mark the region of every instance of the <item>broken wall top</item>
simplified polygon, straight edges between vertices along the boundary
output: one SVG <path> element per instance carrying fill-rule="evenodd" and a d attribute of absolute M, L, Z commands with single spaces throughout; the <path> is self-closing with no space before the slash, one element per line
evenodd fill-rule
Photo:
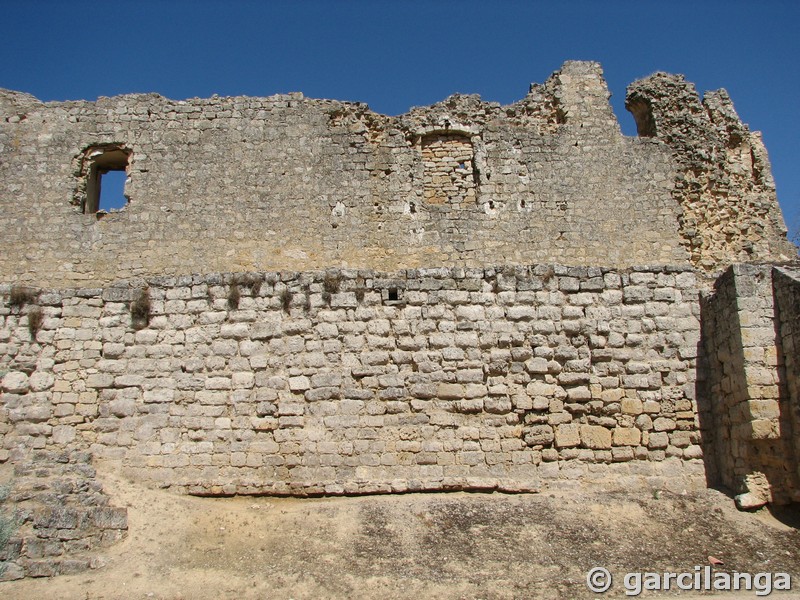
<path fill-rule="evenodd" d="M 5 253 L 0 259 L 0 279 L 44 285 L 89 285 L 140 276 L 216 271 L 301 270 L 338 266 L 381 269 L 555 262 L 568 265 L 629 266 L 647 264 L 690 264 L 712 271 L 740 260 L 787 260 L 791 255 L 761 140 L 741 124 L 724 92 L 706 96 L 705 103 L 717 110 L 696 112 L 697 94 L 679 77 L 656 75 L 632 86 L 628 99 L 634 113 L 649 115 L 656 128 L 638 139 L 623 136 L 609 104 L 609 93 L 598 63 L 569 62 L 543 84 L 533 84 L 525 98 L 506 107 L 464 94 L 394 117 L 373 113 L 365 104 L 307 99 L 300 94 L 173 101 L 154 94 L 130 95 L 87 101 L 43 103 L 26 94 L 0 90 L 0 195 Z M 125 169 L 127 207 L 106 214 L 94 179 L 107 170 Z M 679 133 L 688 125 L 692 135 Z"/>

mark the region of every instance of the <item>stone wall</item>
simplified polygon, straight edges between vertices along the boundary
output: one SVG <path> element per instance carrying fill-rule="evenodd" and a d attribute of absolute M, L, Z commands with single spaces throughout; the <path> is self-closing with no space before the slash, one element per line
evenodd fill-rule
<path fill-rule="evenodd" d="M 98 285 L 125 278 L 153 275 L 346 267 L 383 269 L 547 263 L 625 267 L 644 264 L 687 264 L 686 230 L 679 231 L 678 221 L 688 209 L 676 189 L 685 179 L 684 165 L 669 140 L 621 136 L 599 64 L 570 62 L 543 84 L 535 84 L 521 101 L 506 107 L 461 94 L 394 118 L 373 113 L 364 104 L 307 99 L 300 94 L 255 98 L 218 98 L 172 101 L 153 94 L 101 98 L 95 102 L 41 102 L 20 92 L 0 91 L 0 198 L 4 251 L 0 258 L 0 279 L 49 287 Z M 732 197 L 747 187 L 748 208 L 761 201 L 766 213 L 741 221 L 748 234 L 771 241 L 753 244 L 751 253 L 714 254 L 714 261 L 772 259 L 782 232 L 753 224 L 777 216 L 765 155 L 759 150 L 760 187 L 738 178 L 726 188 Z M 107 214 L 93 212 L 97 177 L 106 169 L 127 171 L 127 208 Z M 463 146 L 465 160 L 449 160 L 431 161 L 429 155 L 444 142 Z M 737 212 L 727 218 L 734 226 L 745 217 Z"/>
<path fill-rule="evenodd" d="M 657 73 L 630 85 L 625 103 L 636 119 L 640 136 L 661 140 L 669 147 L 678 166 L 673 196 L 681 207 L 679 227 L 684 247 L 690 253 L 692 264 L 701 269 L 717 273 L 721 268 L 734 263 L 785 261 L 797 258 L 797 248 L 786 239 L 786 229 L 777 200 L 768 156 L 759 133 L 750 131 L 737 115 L 730 97 L 724 89 L 706 93 L 702 101 L 692 84 L 679 75 Z"/>
<path fill-rule="evenodd" d="M 614 488 L 704 485 L 696 412 L 694 369 L 699 333 L 697 292 L 692 271 L 659 267 L 630 270 L 538 266 L 500 269 L 429 269 L 384 274 L 366 271 L 191 276 L 148 280 L 149 315 L 131 320 L 131 303 L 140 302 L 143 282 L 100 289 L 45 290 L 23 307 L 4 308 L 0 365 L 5 371 L 0 443 L 10 460 L 32 449 L 81 449 L 105 460 L 113 460 L 138 479 L 199 494 L 266 493 L 299 495 L 454 489 L 530 490 L 595 482 Z M 35 304 L 45 313 L 39 330 L 32 335 L 27 322 Z"/>
<path fill-rule="evenodd" d="M 740 506 L 749 507 L 769 502 L 784 503 L 800 498 L 797 474 L 796 443 L 792 436 L 793 420 L 797 422 L 797 400 L 790 398 L 787 380 L 795 387 L 794 372 L 787 375 L 783 358 L 788 355 L 784 343 L 792 341 L 792 327 L 797 314 L 787 305 L 780 315 L 774 303 L 772 267 L 763 265 L 735 265 L 717 282 L 714 293 L 703 302 L 703 330 L 708 361 L 707 388 L 706 395 L 710 404 L 711 422 L 704 429 L 706 447 L 713 447 L 718 477 L 723 484 L 737 494 Z"/>
<path fill-rule="evenodd" d="M 300 95 L 172 101 L 151 94 L 88 101 L 44 103 L 24 94 L 0 90 L 0 193 L 3 251 L 0 255 L 0 491 L 22 516 L 17 534 L 0 553 L 8 578 L 75 571 L 93 565 L 92 551 L 125 533 L 125 510 L 113 507 L 94 476 L 93 460 L 110 464 L 142 482 L 196 494 L 338 494 L 471 489 L 523 491 L 594 484 L 608 489 L 689 488 L 718 480 L 735 490 L 743 507 L 799 499 L 800 460 L 797 343 L 798 285 L 791 271 L 760 265 L 734 265 L 700 301 L 714 274 L 733 262 L 783 261 L 797 255 L 787 241 L 763 144 L 738 118 L 724 90 L 707 94 L 703 102 L 683 78 L 657 74 L 630 86 L 627 102 L 640 128 L 637 140 L 621 136 L 599 64 L 571 62 L 517 103 L 505 107 L 461 94 L 397 117 L 374 114 L 364 104 L 305 99 Z M 107 214 L 98 193 L 106 170 L 126 171 L 128 206 Z"/>
<path fill-rule="evenodd" d="M 97 553 L 122 538 L 127 530 L 127 508 L 113 506 L 96 477 L 90 453 L 56 445 L 47 450 L 3 449 L 12 459 L 5 458 L 0 465 L 0 524 L 3 528 L 0 537 L 0 582 L 25 577 L 40 577 L 74 573 L 102 566 L 103 561 Z M 4 419 L 0 427 L 5 429 L 9 423 Z M 27 426 L 29 431 L 41 423 Z"/>
<path fill-rule="evenodd" d="M 785 457 L 786 479 L 795 481 L 795 500 L 800 501 L 800 274 L 797 269 L 778 268 L 773 271 L 774 294 L 780 326 L 779 333 L 780 348 L 779 362 L 783 364 L 784 369 L 782 373 L 786 392 L 786 401 L 783 406 L 785 411 L 785 437 L 791 442 Z"/>

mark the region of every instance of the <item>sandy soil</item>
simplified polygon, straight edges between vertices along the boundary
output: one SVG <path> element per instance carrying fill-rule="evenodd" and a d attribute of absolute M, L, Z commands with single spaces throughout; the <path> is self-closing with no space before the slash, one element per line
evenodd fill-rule
<path fill-rule="evenodd" d="M 709 554 L 725 562 L 719 569 L 758 572 L 789 572 L 798 593 L 779 597 L 800 597 L 800 520 L 796 511 L 737 513 L 730 498 L 714 490 L 695 495 L 658 494 L 616 495 L 583 492 L 521 495 L 452 493 L 340 498 L 286 499 L 261 497 L 199 498 L 146 489 L 116 477 L 104 476 L 104 483 L 115 504 L 129 507 L 129 537 L 101 554 L 106 566 L 78 575 L 4 583 L 0 585 L 1 598 L 125 599 L 130 598 L 194 599 L 199 598 L 539 598 L 543 599 L 600 598 L 586 589 L 586 571 L 596 566 L 608 567 L 618 583 L 606 597 L 625 597 L 620 581 L 625 573 L 635 571 L 692 571 L 695 565 L 707 565 Z M 721 593 L 724 598 L 756 598 L 755 594 Z"/>

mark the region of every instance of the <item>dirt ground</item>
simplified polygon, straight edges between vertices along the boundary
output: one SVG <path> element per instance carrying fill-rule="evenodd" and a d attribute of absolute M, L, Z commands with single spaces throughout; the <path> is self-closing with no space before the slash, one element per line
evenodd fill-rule
<path fill-rule="evenodd" d="M 706 566 L 711 555 L 725 562 L 716 570 L 790 573 L 796 592 L 778 597 L 800 597 L 800 520 L 796 511 L 739 513 L 728 496 L 712 490 L 690 496 L 667 492 L 635 495 L 570 492 L 516 495 L 463 493 L 299 499 L 259 497 L 197 498 L 144 488 L 107 475 L 103 481 L 115 504 L 129 507 L 129 533 L 125 540 L 101 553 L 106 566 L 83 574 L 0 583 L 1 598 L 127 599 L 132 598 L 183 599 L 210 598 L 476 598 L 493 599 L 522 598 L 555 599 L 625 597 L 623 574 L 635 571 L 693 571 L 695 565 Z M 586 574 L 593 566 L 607 567 L 616 578 L 611 591 L 603 596 L 587 591 Z M 755 594 L 718 593 L 723 598 L 756 598 Z"/>

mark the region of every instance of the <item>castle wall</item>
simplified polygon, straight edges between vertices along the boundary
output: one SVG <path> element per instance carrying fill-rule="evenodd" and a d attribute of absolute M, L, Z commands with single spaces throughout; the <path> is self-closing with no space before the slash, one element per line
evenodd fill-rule
<path fill-rule="evenodd" d="M 544 85 L 534 85 L 524 99 L 508 107 L 481 101 L 475 96 L 457 96 L 395 118 L 374 114 L 365 105 L 303 98 L 301 94 L 256 98 L 219 98 L 172 101 L 153 94 L 102 98 L 95 102 L 42 102 L 20 93 L 0 91 L 0 197 L 4 252 L 0 258 L 0 279 L 50 287 L 95 285 L 138 276 L 258 270 L 304 270 L 337 266 L 380 269 L 557 262 L 572 265 L 687 264 L 676 225 L 680 208 L 672 196 L 675 166 L 665 145 L 622 136 L 608 102 L 609 95 L 598 64 L 570 62 Z M 129 206 L 99 218 L 88 209 L 98 161 L 127 169 Z M 466 160 L 443 154 L 431 162 L 429 154 L 443 141 L 460 145 Z"/>
<path fill-rule="evenodd" d="M 786 400 L 783 406 L 784 414 L 784 435 L 790 442 L 784 458 L 784 467 L 787 471 L 786 479 L 794 482 L 794 500 L 800 499 L 800 356 L 798 352 L 800 348 L 800 277 L 796 269 L 781 268 L 773 270 L 774 293 L 780 324 L 780 353 L 779 358 L 784 367 L 782 374 L 786 389 Z"/>
<path fill-rule="evenodd" d="M 24 94 L 0 90 L 0 294 L 0 482 L 11 481 L 10 500 L 30 517 L 0 557 L 13 577 L 74 572 L 91 563 L 83 553 L 118 539 L 127 527 L 124 509 L 114 507 L 95 478 L 93 459 L 118 467 L 137 480 L 194 494 L 336 494 L 475 489 L 525 491 L 596 484 L 608 489 L 689 489 L 718 479 L 737 493 L 742 507 L 798 499 L 800 458 L 797 343 L 798 282 L 793 272 L 759 264 L 797 258 L 785 232 L 763 144 L 739 119 L 724 89 L 701 98 L 683 78 L 659 73 L 631 85 L 626 103 L 639 124 L 639 139 L 621 136 L 599 64 L 570 62 L 518 102 L 506 107 L 461 94 L 397 117 L 374 114 L 364 104 L 305 99 L 301 94 L 173 101 L 152 94 L 46 104 Z M 107 170 L 125 171 L 128 206 L 105 213 L 99 191 Z M 705 293 L 714 276 L 738 261 Z"/>
<path fill-rule="evenodd" d="M 796 309 L 787 301 L 779 312 L 774 297 L 787 299 L 792 289 L 786 277 L 776 273 L 773 287 L 773 268 L 767 265 L 734 265 L 717 283 L 713 294 L 704 302 L 703 321 L 705 348 L 708 358 L 707 395 L 714 424 L 704 430 L 707 447 L 713 447 L 721 482 L 740 496 L 740 505 L 747 506 L 770 502 L 785 503 L 797 498 L 800 488 L 797 476 L 796 441 L 791 434 L 797 422 L 795 367 L 794 359 L 786 344 L 793 344 Z M 778 277 L 785 283 L 778 285 Z"/>
<path fill-rule="evenodd" d="M 2 367 L 5 371 L 0 445 L 11 463 L 35 449 L 79 448 L 118 463 L 137 479 L 201 494 L 264 493 L 287 494 L 347 493 L 459 489 L 534 490 L 599 482 L 616 489 L 704 486 L 693 375 L 699 334 L 697 291 L 692 271 L 656 267 L 628 271 L 540 266 L 501 269 L 430 269 L 383 274 L 369 271 L 298 273 L 200 276 L 149 280 L 150 323 L 137 330 L 132 326 L 130 302 L 141 302 L 140 287 L 47 291 L 21 309 L 3 309 Z M 33 343 L 27 322 L 36 303 L 45 315 Z"/>
<path fill-rule="evenodd" d="M 701 100 L 694 86 L 680 75 L 657 73 L 629 85 L 625 106 L 634 114 L 640 136 L 662 141 L 670 149 L 677 166 L 673 196 L 680 206 L 679 227 L 682 243 L 690 255 L 692 264 L 705 271 L 719 273 L 730 264 L 793 260 L 797 258 L 797 248 L 787 240 L 785 224 L 778 204 L 767 151 L 758 132 L 752 132 L 740 119 L 726 90 L 708 91 Z"/>

